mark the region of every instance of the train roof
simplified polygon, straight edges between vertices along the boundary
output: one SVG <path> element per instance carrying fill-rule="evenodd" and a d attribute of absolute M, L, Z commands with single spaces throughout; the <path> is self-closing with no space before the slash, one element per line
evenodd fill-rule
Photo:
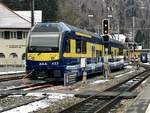
<path fill-rule="evenodd" d="M 125 44 L 120 41 L 116 40 L 117 39 L 110 38 L 110 39 L 109 43 L 114 46 L 115 46 L 126 49 L 127 48 Z"/>
<path fill-rule="evenodd" d="M 126 48 L 125 44 L 124 44 L 120 41 L 110 37 L 110 35 L 108 35 L 109 37 L 109 41 L 106 42 L 103 40 L 104 43 L 109 43 L 111 46 L 116 47 Z M 104 36 L 103 34 L 102 37 Z"/>
<path fill-rule="evenodd" d="M 57 23 L 59 22 L 55 23 L 57 22 L 53 23 L 38 23 L 33 27 L 32 32 L 61 32 L 71 30 L 69 28 L 61 23 Z"/>
<path fill-rule="evenodd" d="M 73 26 L 65 23 L 63 22 L 54 22 L 52 23 L 38 23 L 33 27 L 32 32 L 60 32 L 71 31 L 83 33 L 94 37 L 100 38 L 102 37 L 98 35 L 98 34 L 90 32 L 86 30 L 83 30 L 79 28 Z"/>

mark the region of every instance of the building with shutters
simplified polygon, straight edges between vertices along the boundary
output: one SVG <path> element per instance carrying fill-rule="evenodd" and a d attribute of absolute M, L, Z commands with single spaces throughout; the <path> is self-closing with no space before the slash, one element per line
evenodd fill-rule
<path fill-rule="evenodd" d="M 27 14 L 25 12 L 21 13 L 22 12 L 17 12 L 13 11 L 4 5 L 5 4 L 0 3 L 0 66 L 7 65 L 22 65 L 25 58 L 25 54 L 26 40 L 28 33 L 31 27 L 31 22 L 27 19 L 20 15 L 19 14 L 19 13 L 23 14 Z M 30 12 L 27 13 L 30 14 Z"/>

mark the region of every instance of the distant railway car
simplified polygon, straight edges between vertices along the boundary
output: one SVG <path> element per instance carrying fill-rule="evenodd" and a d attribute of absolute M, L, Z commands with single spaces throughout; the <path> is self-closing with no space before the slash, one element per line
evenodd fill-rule
<path fill-rule="evenodd" d="M 131 51 L 130 49 L 130 58 L 133 63 L 135 61 L 133 60 L 137 61 L 136 60 L 140 59 L 141 62 L 145 63 L 150 61 L 150 50 L 149 49 L 145 49 L 137 50 L 137 48 L 134 52 L 133 48 Z M 135 58 L 135 59 L 134 59 L 134 58 Z"/>
<path fill-rule="evenodd" d="M 88 75 L 89 74 L 95 73 L 104 71 L 103 70 L 103 64 L 105 56 L 105 44 L 102 37 L 96 34 L 83 30 L 77 28 L 62 22 L 58 22 L 54 23 L 39 23 L 34 26 L 28 36 L 28 44 L 26 52 L 27 53 L 26 60 L 26 68 L 27 72 L 32 72 L 31 76 L 29 77 L 36 79 L 48 79 L 54 81 L 63 81 L 66 74 L 71 72 L 76 73 L 76 77 L 81 76 L 83 75 L 83 71 L 86 71 Z M 107 42 L 108 54 L 108 60 L 114 62 L 114 58 L 116 62 L 113 66 L 113 62 L 110 66 L 114 68 L 118 68 L 123 67 L 121 60 L 117 60 L 117 59 L 121 59 L 120 56 L 123 55 L 123 51 L 124 47 L 119 41 L 116 41 L 112 39 L 111 39 Z M 85 59 L 85 63 L 86 63 L 85 67 L 82 66 L 83 57 Z"/>
<path fill-rule="evenodd" d="M 141 62 L 146 63 L 148 62 L 148 54 L 146 53 L 141 53 L 140 60 L 141 58 Z"/>

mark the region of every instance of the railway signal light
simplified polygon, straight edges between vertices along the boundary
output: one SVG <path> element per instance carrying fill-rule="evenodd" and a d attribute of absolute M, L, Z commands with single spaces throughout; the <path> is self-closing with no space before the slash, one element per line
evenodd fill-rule
<path fill-rule="evenodd" d="M 102 27 L 103 31 L 102 30 L 103 34 L 108 34 L 109 32 L 109 20 L 108 19 L 104 19 L 102 25 L 103 29 Z"/>

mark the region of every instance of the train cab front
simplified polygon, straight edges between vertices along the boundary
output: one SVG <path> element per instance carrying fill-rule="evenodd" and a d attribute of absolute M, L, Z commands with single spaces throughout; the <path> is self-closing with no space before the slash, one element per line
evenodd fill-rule
<path fill-rule="evenodd" d="M 62 34 L 59 30 L 56 32 L 51 32 L 52 28 L 52 25 L 51 28 L 47 24 L 39 26 L 41 25 L 35 26 L 35 27 L 29 35 L 28 42 L 26 64 L 26 70 L 29 75 L 28 77 L 34 79 L 45 79 L 43 80 L 49 79 L 53 81 L 54 80 L 58 78 L 59 79 L 61 79 L 63 67 L 59 64 L 61 64 L 60 57 L 60 45 Z M 57 30 L 57 28 L 55 25 L 55 30 Z"/>

